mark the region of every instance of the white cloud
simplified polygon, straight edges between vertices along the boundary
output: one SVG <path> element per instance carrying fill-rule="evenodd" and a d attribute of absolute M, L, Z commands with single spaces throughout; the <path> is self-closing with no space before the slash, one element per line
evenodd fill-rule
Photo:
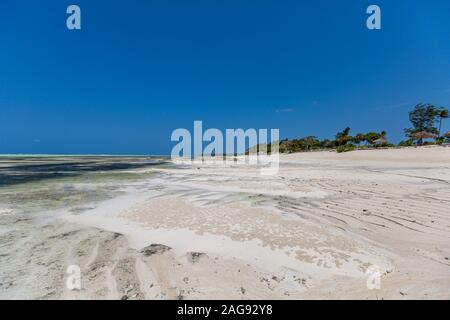
<path fill-rule="evenodd" d="M 279 108 L 281 109 L 276 109 L 276 112 L 279 113 L 287 113 L 292 112 L 295 110 L 292 108 Z"/>

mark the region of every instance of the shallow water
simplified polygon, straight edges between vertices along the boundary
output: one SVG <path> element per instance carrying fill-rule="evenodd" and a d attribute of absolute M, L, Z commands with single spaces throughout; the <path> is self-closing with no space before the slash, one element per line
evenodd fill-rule
<path fill-rule="evenodd" d="M 89 207 L 89 203 L 105 200 L 119 195 L 126 186 L 144 181 L 154 175 L 154 171 L 145 169 L 153 169 L 159 166 L 168 165 L 166 159 L 159 157 L 100 157 L 88 156 L 68 157 L 2 156 L 0 160 L 0 208 L 5 212 L 25 212 L 63 208 L 67 208 L 75 212 L 84 210 L 78 206 Z"/>
<path fill-rule="evenodd" d="M 64 279 L 67 256 L 74 252 L 76 257 L 91 240 L 106 237 L 108 245 L 116 237 L 108 233 L 62 221 L 59 215 L 76 216 L 97 208 L 103 202 L 132 192 L 137 189 L 145 190 L 153 178 L 158 175 L 158 168 L 172 165 L 166 159 L 158 157 L 87 157 L 55 156 L 51 157 L 25 156 L 0 156 L 0 298 L 19 298 L 38 299 L 54 297 L 64 290 Z"/>

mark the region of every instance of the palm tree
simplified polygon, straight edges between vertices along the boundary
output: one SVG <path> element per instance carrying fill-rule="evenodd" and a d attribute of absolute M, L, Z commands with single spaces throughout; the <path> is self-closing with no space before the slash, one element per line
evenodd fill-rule
<path fill-rule="evenodd" d="M 440 137 L 441 130 L 442 124 L 442 120 L 450 117 L 449 110 L 445 108 L 441 108 L 438 115 L 440 122 L 439 121 L 439 126 L 438 137 Z"/>
<path fill-rule="evenodd" d="M 342 132 L 338 132 L 336 135 L 336 146 L 348 144 L 347 143 L 347 142 L 353 139 L 350 135 L 349 137 L 350 128 L 348 127 L 346 127 Z"/>

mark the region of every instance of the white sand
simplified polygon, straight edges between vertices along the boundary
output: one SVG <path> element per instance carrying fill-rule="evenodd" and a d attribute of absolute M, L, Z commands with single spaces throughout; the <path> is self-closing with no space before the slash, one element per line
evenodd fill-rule
<path fill-rule="evenodd" d="M 218 298 L 359 298 L 450 298 L 450 148 L 413 148 L 397 150 L 360 151 L 341 154 L 330 152 L 305 153 L 282 155 L 280 173 L 273 177 L 261 177 L 258 169 L 245 166 L 196 166 L 191 168 L 165 170 L 165 176 L 152 182 L 161 188 L 143 201 L 136 202 L 126 210 L 99 210 L 94 214 L 88 212 L 71 218 L 72 222 L 81 223 L 125 234 L 132 248 L 138 250 L 152 243 L 165 244 L 173 249 L 163 254 L 153 256 L 144 265 L 152 271 L 152 279 L 161 288 L 174 288 L 171 294 L 161 289 L 146 297 Z M 369 290 L 366 284 L 368 276 L 367 269 L 375 265 L 381 272 L 381 289 Z M 204 253 L 200 262 L 190 263 L 186 257 L 187 251 Z"/>
<path fill-rule="evenodd" d="M 409 299 L 450 299 L 450 148 L 412 148 L 392 150 L 358 151 L 340 154 L 332 152 L 317 152 L 282 155 L 279 174 L 275 176 L 262 176 L 257 167 L 199 165 L 160 170 L 159 178 L 152 178 L 144 187 L 75 215 L 62 210 L 56 214 L 56 223 L 41 229 L 38 236 L 43 251 L 48 250 L 45 261 L 53 267 L 52 290 L 47 290 L 44 298 L 120 298 L 125 296 L 131 299 L 250 299 L 257 298 L 290 299 Z M 64 268 L 68 263 L 81 265 L 83 285 L 82 291 L 70 291 L 57 284 L 64 280 Z M 367 287 L 368 271 L 375 267 L 380 273 L 380 288 L 371 290 Z M 161 244 L 156 253 L 146 254 L 140 251 L 151 244 Z M 18 297 L 42 297 L 37 286 L 36 295 L 30 295 L 18 290 L 12 292 Z M 44 268 L 36 274 L 50 270 Z"/>

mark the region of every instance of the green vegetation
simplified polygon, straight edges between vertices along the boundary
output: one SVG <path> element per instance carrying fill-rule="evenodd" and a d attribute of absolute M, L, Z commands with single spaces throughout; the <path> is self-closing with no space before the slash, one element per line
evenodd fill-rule
<path fill-rule="evenodd" d="M 438 142 L 439 140 L 444 141 L 444 137 L 441 137 L 441 132 L 443 120 L 449 117 L 449 110 L 444 107 L 437 107 L 431 104 L 426 104 L 420 103 L 415 106 L 413 110 L 409 114 L 409 119 L 413 127 L 404 129 L 406 135 L 414 141 L 415 141 L 417 145 L 422 145 L 424 144 L 423 140 L 432 138 Z M 425 143 L 430 145 L 430 142 Z"/>
<path fill-rule="evenodd" d="M 406 139 L 408 140 L 404 140 L 400 141 L 399 146 L 405 147 L 409 146 L 413 146 L 414 144 L 414 143 L 413 139 Z"/>
<path fill-rule="evenodd" d="M 356 149 L 356 146 L 352 144 L 344 144 L 346 145 L 341 145 L 336 148 L 336 151 L 339 153 L 345 152 L 352 151 Z"/>
<path fill-rule="evenodd" d="M 338 152 L 343 152 L 352 151 L 356 149 L 383 148 L 398 147 L 388 142 L 386 131 L 377 132 L 359 133 L 353 136 L 350 135 L 351 127 L 346 127 L 335 135 L 335 140 L 328 139 L 320 140 L 315 136 L 308 136 L 291 140 L 287 139 L 279 141 L 279 151 L 283 153 L 306 152 L 320 150 L 335 150 Z M 405 147 L 417 145 L 440 145 L 446 143 L 450 143 L 450 132 L 441 134 L 442 125 L 444 120 L 450 117 L 449 110 L 444 107 L 437 107 L 431 104 L 421 104 L 416 105 L 413 110 L 409 113 L 409 117 L 412 127 L 403 130 L 408 138 L 397 145 L 400 147 Z M 434 139 L 434 142 L 428 141 L 424 141 L 424 139 Z M 270 143 L 267 148 L 270 153 Z"/>
<path fill-rule="evenodd" d="M 279 151 L 282 153 L 305 152 L 310 151 L 335 149 L 339 152 L 351 151 L 356 149 L 384 147 L 390 146 L 389 145 L 386 138 L 386 131 L 378 132 L 370 132 L 365 134 L 359 133 L 354 136 L 349 135 L 351 128 L 347 127 L 337 133 L 334 140 L 325 139 L 321 140 L 314 136 L 309 136 L 302 138 L 290 140 L 286 139 L 280 141 Z"/>

